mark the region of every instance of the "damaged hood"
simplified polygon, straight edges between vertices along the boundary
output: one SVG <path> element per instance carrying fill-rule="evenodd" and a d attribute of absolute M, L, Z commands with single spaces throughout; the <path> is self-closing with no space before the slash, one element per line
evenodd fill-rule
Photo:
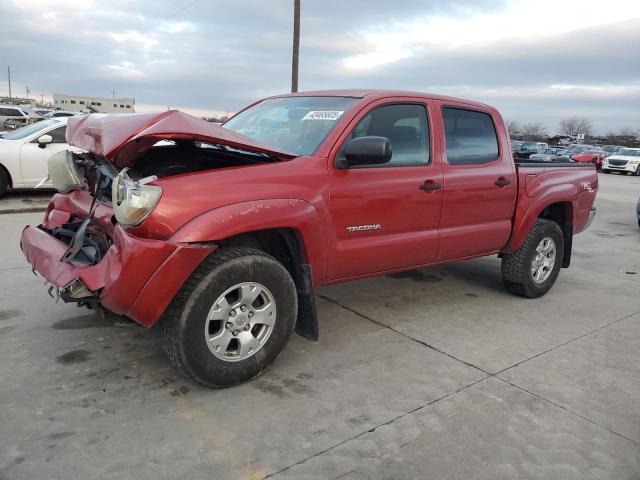
<path fill-rule="evenodd" d="M 206 121 L 176 110 L 170 110 L 162 113 L 105 115 L 97 114 L 69 117 L 66 133 L 67 143 L 112 161 L 117 165 L 123 167 L 132 166 L 136 158 L 160 140 L 191 140 L 226 145 L 231 147 L 270 155 L 284 161 L 296 157 L 294 153 L 283 151 L 256 141 L 250 138 Z"/>

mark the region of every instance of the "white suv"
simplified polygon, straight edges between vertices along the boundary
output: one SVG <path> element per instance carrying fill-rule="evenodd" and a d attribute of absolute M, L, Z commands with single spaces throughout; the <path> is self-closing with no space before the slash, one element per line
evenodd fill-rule
<path fill-rule="evenodd" d="M 605 173 L 610 173 L 614 171 L 618 171 L 625 174 L 630 173 L 637 175 L 640 175 L 640 148 L 622 148 L 621 150 L 605 159 L 602 166 L 602 171 Z"/>
<path fill-rule="evenodd" d="M 0 130 L 4 130 L 4 125 L 7 120 L 11 120 L 15 121 L 20 124 L 27 124 L 31 116 L 29 112 L 26 110 L 14 105 L 0 105 Z"/>

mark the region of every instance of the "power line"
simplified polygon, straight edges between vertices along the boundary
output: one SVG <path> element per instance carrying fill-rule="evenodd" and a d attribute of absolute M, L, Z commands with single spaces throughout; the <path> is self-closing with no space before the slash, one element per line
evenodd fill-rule
<path fill-rule="evenodd" d="M 163 20 L 149 28 L 140 33 L 146 34 L 158 28 L 185 11 L 189 9 L 199 2 L 201 0 L 193 0 L 182 7 L 163 19 Z M 119 44 L 115 44 L 110 47 L 96 53 L 92 54 L 92 57 L 100 56 L 119 47 Z"/>

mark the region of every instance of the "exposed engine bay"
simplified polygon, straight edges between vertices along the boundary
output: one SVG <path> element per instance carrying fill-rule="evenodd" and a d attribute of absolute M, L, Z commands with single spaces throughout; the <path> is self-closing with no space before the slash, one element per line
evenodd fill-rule
<path fill-rule="evenodd" d="M 186 140 L 162 140 L 151 148 L 142 152 L 131 168 L 121 169 L 108 159 L 89 153 L 78 153 L 65 152 L 57 158 L 50 159 L 49 164 L 50 175 L 55 186 L 62 192 L 80 188 L 92 193 L 92 207 L 85 218 L 72 218 L 66 223 L 51 229 L 45 229 L 48 233 L 69 246 L 62 260 L 77 265 L 92 265 L 98 263 L 106 254 L 112 242 L 107 232 L 93 217 L 97 203 L 109 205 L 114 209 L 113 224 L 119 223 L 124 226 L 134 226 L 142 222 L 160 199 L 162 187 L 147 184 L 158 179 L 200 171 L 254 165 L 277 160 L 267 154 L 235 149 L 227 146 Z"/>

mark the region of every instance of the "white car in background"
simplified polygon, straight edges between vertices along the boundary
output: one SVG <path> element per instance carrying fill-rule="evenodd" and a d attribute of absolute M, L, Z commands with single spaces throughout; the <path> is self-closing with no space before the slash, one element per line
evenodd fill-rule
<path fill-rule="evenodd" d="M 4 195 L 9 188 L 33 188 L 37 185 L 48 175 L 47 160 L 51 155 L 67 149 L 78 150 L 68 146 L 65 137 L 68 117 L 59 117 L 32 124 L 4 133 L 0 139 L 0 197 Z M 51 187 L 51 183 L 44 183 L 44 187 Z"/>
<path fill-rule="evenodd" d="M 610 173 L 614 171 L 618 171 L 622 174 L 631 173 L 636 175 L 640 175 L 640 148 L 623 148 L 616 153 L 605 158 L 602 167 L 602 171 L 605 173 Z"/>

